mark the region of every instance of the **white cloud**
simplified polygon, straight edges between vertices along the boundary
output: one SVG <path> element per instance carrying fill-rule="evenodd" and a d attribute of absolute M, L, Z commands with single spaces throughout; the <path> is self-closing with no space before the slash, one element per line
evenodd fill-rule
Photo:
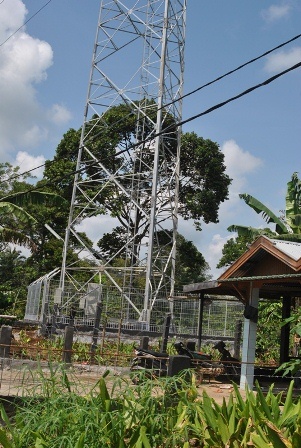
<path fill-rule="evenodd" d="M 58 125 L 63 125 L 67 123 L 72 117 L 72 115 L 70 111 L 63 105 L 58 104 L 54 104 L 51 109 L 48 113 L 49 119 L 54 123 Z"/>
<path fill-rule="evenodd" d="M 13 34 L 18 28 L 24 24 L 27 12 L 25 6 L 21 0 L 12 0 L 1 3 L 0 26 L 1 43 L 8 39 L 1 47 L 0 58 L 0 146 L 1 150 L 0 155 L 1 159 L 9 160 L 9 154 L 16 152 L 20 148 L 28 147 L 32 148 L 45 139 L 47 133 L 42 122 L 43 118 L 43 112 L 37 100 L 35 84 L 44 81 L 47 77 L 47 69 L 52 65 L 53 59 L 52 49 L 48 43 L 32 37 L 23 28 L 15 34 Z"/>
<path fill-rule="evenodd" d="M 221 273 L 225 270 L 224 268 L 220 269 L 217 269 L 216 266 L 222 255 L 222 250 L 227 241 L 235 235 L 229 235 L 225 237 L 223 237 L 219 234 L 214 234 L 208 246 L 208 254 L 206 254 L 206 260 L 209 264 L 211 267 L 211 274 L 213 278 L 214 279 L 218 278 Z"/>
<path fill-rule="evenodd" d="M 230 199 L 233 200 L 235 196 L 241 193 L 247 182 L 247 176 L 252 173 L 256 172 L 258 169 L 262 167 L 263 163 L 261 159 L 254 156 L 249 152 L 244 150 L 233 140 L 229 140 L 224 142 L 221 149 L 224 154 L 225 158 L 225 164 L 227 168 L 227 173 L 232 179 L 232 183 L 230 187 Z M 224 204 L 227 204 L 231 201 L 229 201 Z"/>
<path fill-rule="evenodd" d="M 291 9 L 291 6 L 287 4 L 282 4 L 284 5 L 271 5 L 269 8 L 262 11 L 261 14 L 264 20 L 268 22 L 272 22 L 288 17 L 289 14 Z"/>
<path fill-rule="evenodd" d="M 24 151 L 19 151 L 16 156 L 16 159 L 14 165 L 20 167 L 20 172 L 25 172 L 31 170 L 44 164 L 45 163 L 45 159 L 42 155 L 35 157 L 31 156 L 31 155 Z M 38 168 L 31 173 L 32 175 L 38 177 L 36 178 L 41 178 L 43 174 L 44 169 L 43 165 L 42 167 Z"/>
<path fill-rule="evenodd" d="M 265 64 L 264 68 L 267 72 L 272 73 L 281 71 L 291 67 L 301 61 L 301 47 L 294 47 L 287 51 L 280 51 L 275 54 L 269 55 Z"/>
<path fill-rule="evenodd" d="M 21 26 L 23 25 L 27 11 L 25 5 L 22 1 L 18 0 L 9 0 L 1 3 L 1 7 L 0 30 L 0 34 L 1 44 L 5 40 Z M 6 3 L 6 5 L 3 4 Z"/>
<path fill-rule="evenodd" d="M 104 233 L 108 233 L 112 231 L 112 230 L 119 222 L 117 218 L 113 218 L 107 215 L 99 215 L 84 219 L 77 227 L 76 230 L 80 232 L 85 232 L 89 238 L 93 241 L 98 241 L 102 237 Z"/>
<path fill-rule="evenodd" d="M 24 25 L 28 13 L 22 0 L 7 0 L 1 3 L 0 20 L 0 43 L 2 43 L 0 55 L 0 161 L 12 161 L 18 151 L 28 151 L 35 154 L 37 146 L 47 142 L 53 131 L 53 126 L 60 126 L 70 120 L 71 115 L 66 106 L 55 103 L 49 111 L 45 110 L 39 101 L 37 87 L 39 83 L 46 82 L 48 69 L 53 65 L 53 52 L 50 44 L 28 34 Z"/>
<path fill-rule="evenodd" d="M 211 267 L 211 274 L 215 280 L 225 269 L 218 270 L 216 267 L 222 255 L 222 249 L 224 245 L 230 238 L 236 236 L 226 230 L 229 225 L 241 222 L 237 217 L 246 216 L 246 207 L 243 201 L 239 197 L 239 193 L 248 192 L 248 184 L 251 177 L 256 175 L 259 170 L 263 165 L 263 161 L 259 158 L 254 156 L 249 152 L 240 147 L 234 140 L 228 140 L 220 147 L 225 157 L 225 164 L 227 168 L 227 173 L 232 179 L 232 183 L 229 189 L 229 200 L 222 203 L 219 209 L 219 223 L 215 224 L 211 223 L 203 226 L 203 231 L 200 233 L 195 232 L 191 239 L 193 240 Z"/>

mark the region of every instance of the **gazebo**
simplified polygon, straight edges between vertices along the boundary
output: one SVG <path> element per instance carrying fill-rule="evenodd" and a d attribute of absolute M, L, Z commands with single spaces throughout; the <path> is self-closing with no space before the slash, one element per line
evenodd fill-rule
<path fill-rule="evenodd" d="M 241 373 L 240 386 L 243 390 L 246 386 L 253 388 L 258 307 L 259 299 L 277 300 L 282 302 L 282 318 L 289 318 L 292 305 L 292 300 L 301 296 L 301 243 L 271 239 L 265 236 L 261 236 L 250 245 L 248 250 L 235 261 L 217 280 L 191 284 L 184 286 L 184 293 L 199 293 L 203 303 L 205 295 L 222 295 L 233 296 L 240 300 L 245 305 L 244 316 Z M 289 357 L 289 325 L 285 325 L 281 329 L 280 354 L 280 363 L 287 361 Z"/>

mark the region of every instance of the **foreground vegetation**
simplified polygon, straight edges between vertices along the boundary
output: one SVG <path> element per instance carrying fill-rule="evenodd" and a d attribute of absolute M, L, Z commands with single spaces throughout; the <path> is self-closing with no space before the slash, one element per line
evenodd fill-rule
<path fill-rule="evenodd" d="M 6 424 L 0 431 L 0 442 L 4 448 L 40 448 L 44 447 L 85 448 L 113 447 L 157 448 L 222 447 L 234 448 L 251 447 L 266 448 L 271 447 L 282 448 L 289 447 L 296 448 L 301 446 L 301 399 L 293 400 L 293 383 L 289 387 L 286 396 L 273 393 L 273 386 L 264 397 L 259 385 L 254 391 L 248 391 L 244 400 L 235 384 L 233 393 L 226 403 L 218 404 L 204 392 L 200 398 L 192 377 L 186 375 L 174 378 L 166 378 L 156 382 L 146 380 L 134 386 L 126 378 L 111 379 L 107 372 L 101 377 L 87 395 L 83 396 L 78 392 L 77 386 L 72 380 L 72 375 L 62 369 L 60 375 L 55 370 L 47 377 L 41 372 L 41 389 L 38 397 L 35 391 L 26 390 L 27 396 L 17 407 L 13 421 L 9 420 L 2 405 L 2 417 Z"/>

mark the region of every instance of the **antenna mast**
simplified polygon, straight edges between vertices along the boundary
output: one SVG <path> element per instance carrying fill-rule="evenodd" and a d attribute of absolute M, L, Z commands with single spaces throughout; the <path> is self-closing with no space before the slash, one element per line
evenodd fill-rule
<path fill-rule="evenodd" d="M 95 282 L 95 275 L 106 279 L 107 284 L 113 285 L 127 303 L 131 314 L 149 329 L 152 307 L 158 298 L 165 298 L 174 295 L 175 261 L 175 243 L 177 228 L 178 188 L 181 129 L 174 125 L 181 120 L 186 16 L 186 0 L 102 0 L 101 3 L 90 76 L 68 224 L 66 232 L 60 283 L 63 304 L 75 300 L 67 292 L 67 284 L 75 285 L 78 298 L 82 290 L 78 280 L 78 272 L 84 268 L 86 281 L 82 288 L 86 291 L 88 282 Z M 94 225 L 98 222 L 98 234 L 90 244 L 83 239 L 80 233 L 83 223 Z M 105 253 L 98 248 L 96 242 L 105 234 L 118 236 L 110 239 L 111 249 Z M 80 263 L 69 264 L 68 251 L 76 246 L 80 254 Z M 141 298 L 141 285 L 144 291 Z"/>

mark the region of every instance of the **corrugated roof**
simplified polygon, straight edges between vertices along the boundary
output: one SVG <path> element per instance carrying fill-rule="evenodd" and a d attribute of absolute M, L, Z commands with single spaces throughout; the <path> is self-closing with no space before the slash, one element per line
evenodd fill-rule
<path fill-rule="evenodd" d="M 242 255 L 215 281 L 201 283 L 197 284 L 185 285 L 183 290 L 187 293 L 203 292 L 209 294 L 226 294 L 235 296 L 243 301 L 247 301 L 250 291 L 251 283 L 257 280 L 261 297 L 273 299 L 282 296 L 285 294 L 300 296 L 301 292 L 301 243 L 280 240 L 270 239 L 265 236 L 260 236 L 257 240 L 252 243 L 247 251 Z"/>
<path fill-rule="evenodd" d="M 301 243 L 279 240 L 271 239 L 272 242 L 275 246 L 278 249 L 295 260 L 299 260 L 301 257 Z"/>

